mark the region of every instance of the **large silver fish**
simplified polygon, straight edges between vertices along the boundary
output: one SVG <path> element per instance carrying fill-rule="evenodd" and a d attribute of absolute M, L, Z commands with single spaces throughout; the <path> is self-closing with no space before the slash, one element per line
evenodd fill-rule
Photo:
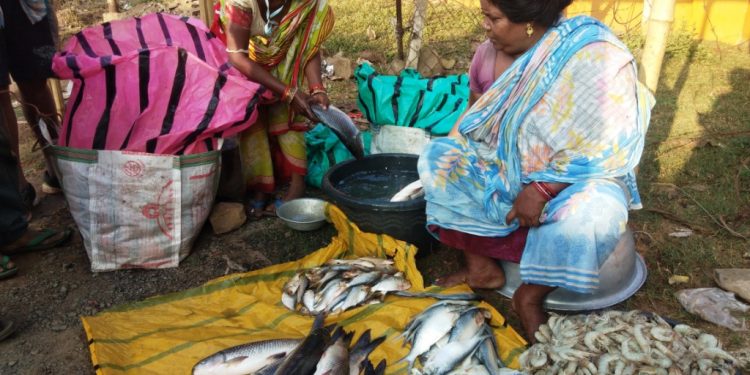
<path fill-rule="evenodd" d="M 202 360 L 195 365 L 192 371 L 193 375 L 241 375 L 255 372 L 268 365 L 273 363 L 278 360 L 284 358 L 287 354 L 295 349 L 302 341 L 301 339 L 275 339 L 273 340 L 265 340 L 241 345 L 229 348 L 218 352 Z"/>
<path fill-rule="evenodd" d="M 353 333 L 345 334 L 342 328 L 339 327 L 332 338 L 333 343 L 328 347 L 322 355 L 316 367 L 314 375 L 349 375 L 349 346 Z"/>
<path fill-rule="evenodd" d="M 359 130 L 346 113 L 330 104 L 327 110 L 316 104 L 310 107 L 317 118 L 325 125 L 331 129 L 337 136 L 351 153 L 358 159 L 364 158 L 364 148 L 361 134 Z"/>
<path fill-rule="evenodd" d="M 331 327 L 322 327 L 324 316 L 320 315 L 315 318 L 311 331 L 305 339 L 293 350 L 287 354 L 284 360 L 274 374 L 277 375 L 312 375 L 317 365 L 331 338 Z"/>
<path fill-rule="evenodd" d="M 385 340 L 386 336 L 382 336 L 376 339 L 372 340 L 369 328 L 361 335 L 355 344 L 350 350 L 349 359 L 349 375 L 358 375 L 365 367 L 367 358 L 372 351 Z"/>
<path fill-rule="evenodd" d="M 452 370 L 455 366 L 463 361 L 476 349 L 477 345 L 488 337 L 482 336 L 475 336 L 465 341 L 454 341 L 433 350 L 428 354 L 421 372 L 422 375 L 441 375 L 446 374 Z"/>

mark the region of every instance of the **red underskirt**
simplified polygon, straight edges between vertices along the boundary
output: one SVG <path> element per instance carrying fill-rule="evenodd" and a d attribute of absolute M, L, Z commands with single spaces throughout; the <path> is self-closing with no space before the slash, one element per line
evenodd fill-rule
<path fill-rule="evenodd" d="M 505 237 L 488 237 L 478 236 L 454 230 L 442 228 L 436 225 L 429 225 L 428 230 L 438 237 L 440 242 L 446 245 L 457 249 L 500 260 L 519 263 L 524 249 L 529 228 L 527 227 L 522 227 Z"/>

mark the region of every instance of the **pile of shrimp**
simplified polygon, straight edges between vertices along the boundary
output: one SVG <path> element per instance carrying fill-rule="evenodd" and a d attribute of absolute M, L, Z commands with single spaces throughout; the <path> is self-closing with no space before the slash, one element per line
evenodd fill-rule
<path fill-rule="evenodd" d="M 534 336 L 538 341 L 520 356 L 521 369 L 528 374 L 615 374 L 619 375 L 638 374 L 690 375 L 695 374 L 734 374 L 737 360 L 722 349 L 716 337 L 684 324 L 679 324 L 673 327 L 657 315 L 634 310 L 629 312 L 609 311 L 595 314 L 568 316 L 552 315 L 546 324 L 541 326 Z"/>

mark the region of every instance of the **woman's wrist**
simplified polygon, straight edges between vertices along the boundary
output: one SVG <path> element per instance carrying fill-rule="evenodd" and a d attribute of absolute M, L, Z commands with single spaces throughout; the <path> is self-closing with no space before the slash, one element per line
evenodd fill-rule
<path fill-rule="evenodd" d="M 530 184 L 538 194 L 539 195 L 547 202 L 553 199 L 555 197 L 554 196 L 551 191 L 549 191 L 547 187 L 545 187 L 543 182 L 534 181 Z"/>
<path fill-rule="evenodd" d="M 322 83 L 318 83 L 314 84 L 309 85 L 309 95 L 312 96 L 322 94 L 327 96 L 327 91 L 325 87 Z"/>
<path fill-rule="evenodd" d="M 289 86 L 287 86 L 282 94 L 280 99 L 288 104 L 290 104 L 293 102 L 294 98 L 298 91 L 297 87 Z"/>

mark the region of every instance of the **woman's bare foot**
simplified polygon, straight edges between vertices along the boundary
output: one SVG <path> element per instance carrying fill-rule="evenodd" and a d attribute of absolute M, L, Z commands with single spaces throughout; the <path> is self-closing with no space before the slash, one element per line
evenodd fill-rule
<path fill-rule="evenodd" d="M 556 289 L 555 287 L 532 284 L 522 284 L 514 293 L 512 300 L 512 306 L 514 310 L 519 316 L 529 342 L 533 345 L 536 341 L 535 334 L 539 327 L 547 321 L 548 316 L 544 310 L 543 305 L 545 299 L 548 294 Z"/>
<path fill-rule="evenodd" d="M 451 287 L 463 283 L 467 283 L 471 288 L 480 289 L 498 289 L 505 285 L 505 276 L 502 268 L 498 265 L 494 259 L 487 257 L 470 253 L 471 252 L 464 252 L 466 263 L 466 267 L 454 273 L 435 280 L 436 285 L 444 287 Z"/>

